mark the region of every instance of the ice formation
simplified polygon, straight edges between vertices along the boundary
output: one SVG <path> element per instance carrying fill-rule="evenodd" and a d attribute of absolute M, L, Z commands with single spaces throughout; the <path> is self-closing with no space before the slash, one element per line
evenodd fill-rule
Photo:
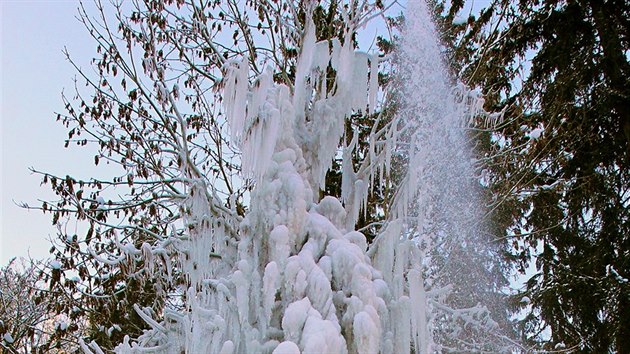
<path fill-rule="evenodd" d="M 409 71 L 403 88 L 408 96 L 401 114 L 370 137 L 370 152 L 363 164 L 355 171 L 350 160 L 357 140 L 343 147 L 342 199 L 318 195 L 344 133 L 344 121 L 354 112 L 374 111 L 377 101 L 379 58 L 353 49 L 350 28 L 344 41 L 316 42 L 314 22 L 307 17 L 293 88 L 273 82 L 271 68 L 251 82 L 247 57 L 226 63 L 224 103 L 232 138 L 241 147 L 243 176 L 256 180 L 249 211 L 242 220 L 214 205 L 203 182 L 192 184 L 184 207 L 191 212 L 187 218 L 189 237 L 172 241 L 180 252 L 178 266 L 187 278 L 186 287 L 181 289 L 183 311 L 166 310 L 161 322 L 154 319 L 150 309 L 134 308 L 152 328 L 134 342 L 128 338 L 116 349 L 120 353 L 290 353 L 427 353 L 441 350 L 433 337 L 434 314 L 447 287 L 431 287 L 424 276 L 431 263 L 427 253 L 436 236 L 427 230 L 441 222 L 438 228 L 451 228 L 450 233 L 465 233 L 461 223 L 449 223 L 452 219 L 435 217 L 443 212 L 459 213 L 469 195 L 454 196 L 462 190 L 440 190 L 436 184 L 466 171 L 445 164 L 469 158 L 452 144 L 461 142 L 463 113 L 451 108 L 451 92 L 442 70 L 435 68 L 441 54 L 426 5 L 420 0 L 408 4 L 408 22 L 402 46 L 403 70 Z M 391 172 L 392 152 L 405 146 L 409 167 L 395 201 L 394 212 L 372 245 L 354 226 L 371 188 Z M 144 247 L 127 251 L 143 254 L 150 264 L 157 261 L 172 267 L 164 249 Z M 334 90 L 327 90 L 324 72 L 329 64 L 337 73 Z"/>

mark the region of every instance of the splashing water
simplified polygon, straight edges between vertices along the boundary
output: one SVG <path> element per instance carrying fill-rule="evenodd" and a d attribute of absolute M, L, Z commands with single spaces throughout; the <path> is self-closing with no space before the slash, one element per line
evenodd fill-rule
<path fill-rule="evenodd" d="M 408 130 L 406 141 L 409 145 L 406 152 L 409 156 L 408 181 L 407 193 L 415 193 L 420 199 L 414 204 L 415 210 L 410 214 L 417 214 L 420 220 L 419 227 L 427 223 L 435 224 L 444 223 L 443 227 L 448 228 L 452 234 L 460 234 L 470 227 L 470 221 L 479 219 L 475 211 L 478 205 L 473 184 L 474 170 L 465 128 L 465 118 L 466 106 L 457 101 L 457 91 L 449 82 L 449 77 L 443 63 L 435 29 L 426 5 L 424 1 L 411 1 L 408 5 L 406 21 L 400 52 L 400 80 L 402 84 L 402 99 L 399 118 Z M 411 204 L 409 200 L 401 200 L 398 207 L 403 208 Z M 400 210 L 401 215 L 407 214 Z"/>
<path fill-rule="evenodd" d="M 483 225 L 483 216 L 479 194 L 480 186 L 474 175 L 474 161 L 466 127 L 468 116 L 484 113 L 474 110 L 481 106 L 480 99 L 460 85 L 452 84 L 443 61 L 436 29 L 425 1 L 409 1 L 399 55 L 400 78 L 402 93 L 401 107 L 398 113 L 401 124 L 409 131 L 404 134 L 409 164 L 407 174 L 396 205 L 399 215 L 407 218 L 414 237 L 420 248 L 419 262 L 423 265 L 424 290 L 429 298 L 426 302 L 428 328 L 419 352 L 427 352 L 458 347 L 455 343 L 470 343 L 459 350 L 486 350 L 497 352 L 512 350 L 513 342 L 504 335 L 501 326 L 490 315 L 489 307 L 495 316 L 505 312 L 506 305 L 500 291 L 505 279 L 498 268 L 499 252 L 490 241 Z"/>

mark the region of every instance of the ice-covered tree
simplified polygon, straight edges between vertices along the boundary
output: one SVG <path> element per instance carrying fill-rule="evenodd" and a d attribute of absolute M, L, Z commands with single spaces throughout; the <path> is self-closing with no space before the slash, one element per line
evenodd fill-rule
<path fill-rule="evenodd" d="M 77 312 L 88 318 L 95 333 L 81 343 L 84 352 L 101 352 L 100 344 L 120 352 L 215 353 L 265 352 L 270 353 L 395 353 L 447 351 L 505 351 L 516 348 L 490 314 L 483 295 L 501 291 L 486 277 L 496 271 L 476 206 L 474 168 L 468 148 L 465 125 L 478 99 L 463 87 L 451 85 L 441 62 L 441 50 L 425 2 L 411 2 L 396 56 L 357 48 L 358 31 L 389 9 L 379 1 L 320 2 L 147 1 L 113 5 L 113 15 L 97 3 L 97 20 L 82 9 L 82 20 L 98 44 L 97 77 L 78 71 L 93 92 L 87 97 L 79 87 L 59 119 L 69 127 L 69 140 L 84 145 L 95 142 L 100 149 L 93 162 L 122 166 L 124 173 L 109 180 L 87 180 L 43 174 L 61 199 L 41 205 L 59 225 L 71 217 L 87 223 L 87 231 L 81 236 L 63 233 L 53 250 L 58 261 L 49 274 L 51 290 L 64 295 L 60 310 Z M 341 162 L 339 199 L 323 193 L 334 158 Z M 378 215 L 373 241 L 356 229 L 357 221 L 366 210 Z M 368 195 L 377 189 L 392 191 L 378 206 L 367 207 Z M 367 117 L 369 135 L 353 128 L 353 120 Z M 398 78 L 390 86 L 378 81 L 383 69 Z"/>
<path fill-rule="evenodd" d="M 67 317 L 57 315 L 50 309 L 55 306 L 55 299 L 46 295 L 40 290 L 46 285 L 37 277 L 44 265 L 37 261 L 13 258 L 7 265 L 0 269 L 0 347 L 3 353 L 49 353 L 70 352 L 79 347 L 77 341 L 64 335 L 68 332 L 78 330 L 79 323 L 71 323 Z"/>

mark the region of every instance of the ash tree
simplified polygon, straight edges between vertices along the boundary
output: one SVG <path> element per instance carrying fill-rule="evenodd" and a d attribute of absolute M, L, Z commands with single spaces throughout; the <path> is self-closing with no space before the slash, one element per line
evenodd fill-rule
<path fill-rule="evenodd" d="M 529 266 L 534 272 L 515 300 L 525 316 L 521 323 L 524 338 L 548 350 L 565 348 L 577 352 L 629 352 L 630 348 L 627 320 L 630 309 L 629 217 L 628 190 L 629 183 L 630 121 L 628 98 L 630 94 L 630 62 L 627 54 L 630 47 L 630 8 L 626 1 L 494 1 L 478 16 L 452 22 L 463 3 L 455 3 L 451 17 L 451 35 L 456 44 L 452 53 L 459 75 L 485 93 L 487 110 L 503 114 L 503 121 L 485 130 L 479 144 L 490 158 L 487 176 L 493 192 L 495 209 L 505 228 L 505 237 L 513 242 L 513 264 L 524 273 Z"/>
<path fill-rule="evenodd" d="M 368 52 L 357 50 L 359 30 L 394 6 L 370 1 L 134 1 L 130 3 L 95 4 L 95 17 L 81 5 L 80 17 L 97 46 L 94 75 L 77 67 L 78 76 L 72 97 L 65 97 L 66 111 L 57 119 L 69 129 L 66 145 L 95 146 L 94 163 L 117 173 L 113 178 L 90 179 L 39 172 L 60 198 L 42 202 L 41 209 L 50 214 L 60 236 L 53 243 L 54 266 L 42 275 L 56 299 L 54 312 L 87 323 L 86 334 L 76 334 L 83 352 L 350 352 L 350 353 L 519 350 L 518 344 L 493 320 L 479 290 L 488 278 L 464 278 L 454 285 L 449 281 L 458 276 L 457 246 L 467 242 L 483 244 L 475 227 L 475 213 L 463 212 L 474 194 L 469 157 L 463 148 L 466 136 L 458 117 L 464 117 L 475 101 L 463 87 L 453 90 L 442 70 L 426 69 L 441 60 L 428 10 L 422 2 L 414 5 L 411 38 L 416 29 L 426 35 L 406 40 L 399 69 L 392 69 L 389 36 Z M 493 249 L 466 248 L 468 262 L 485 275 L 499 271 L 491 267 Z M 398 89 L 415 93 L 401 103 L 400 111 L 390 100 Z M 403 76 L 399 89 L 382 78 L 391 73 Z M 488 287 L 497 292 L 500 281 L 490 280 Z M 408 57 L 425 53 L 419 64 Z M 405 73 L 414 84 L 404 84 Z"/>

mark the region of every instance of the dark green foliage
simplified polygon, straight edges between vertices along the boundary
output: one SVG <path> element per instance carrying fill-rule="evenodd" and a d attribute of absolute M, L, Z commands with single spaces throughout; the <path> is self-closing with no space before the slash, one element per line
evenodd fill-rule
<path fill-rule="evenodd" d="M 630 352 L 630 281 L 630 66 L 628 54 L 630 47 L 630 3 L 623 1 L 503 1 L 496 1 L 475 20 L 454 34 L 460 40 L 452 56 L 458 63 L 455 70 L 471 85 L 482 89 L 486 98 L 486 110 L 505 112 L 503 123 L 487 134 L 484 148 L 493 157 L 489 166 L 497 211 L 501 212 L 503 222 L 509 221 L 506 236 L 514 240 L 513 253 L 516 264 L 523 272 L 529 263 L 535 260 L 536 272 L 517 299 L 529 298 L 520 304 L 528 314 L 522 322 L 525 337 L 550 349 L 562 346 L 586 353 Z M 536 128 L 545 130 L 539 138 L 530 133 Z M 551 330 L 550 340 L 541 334 L 544 327 Z"/>

